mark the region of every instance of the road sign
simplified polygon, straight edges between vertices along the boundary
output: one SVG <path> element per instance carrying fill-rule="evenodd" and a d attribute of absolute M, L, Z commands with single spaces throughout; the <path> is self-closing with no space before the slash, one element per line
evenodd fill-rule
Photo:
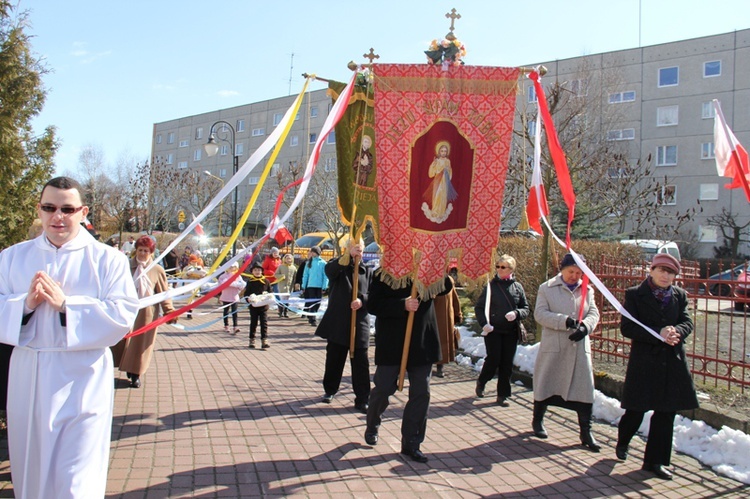
<path fill-rule="evenodd" d="M 179 230 L 184 230 L 185 226 L 186 225 L 182 222 L 181 221 L 178 225 Z"/>
<path fill-rule="evenodd" d="M 183 222 L 185 221 L 186 217 L 185 212 L 182 210 L 180 210 L 178 214 L 178 222 L 182 223 Z"/>

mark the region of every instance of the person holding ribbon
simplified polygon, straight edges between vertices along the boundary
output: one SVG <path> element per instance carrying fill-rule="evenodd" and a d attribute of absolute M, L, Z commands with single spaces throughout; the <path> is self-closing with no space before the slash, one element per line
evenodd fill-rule
<path fill-rule="evenodd" d="M 112 348 L 115 364 L 121 372 L 126 372 L 132 388 L 141 388 L 141 378 L 149 368 L 152 357 L 157 335 L 157 328 L 153 328 L 141 334 L 128 338 L 123 339 Z M 143 298 L 164 292 L 169 289 L 164 268 L 156 264 L 147 272 L 143 272 L 152 263 L 155 243 L 147 234 L 136 239 L 134 255 L 130 260 L 130 268 L 139 298 Z M 168 299 L 158 304 L 140 309 L 133 327 L 134 331 L 152 322 L 158 317 L 160 304 L 163 315 L 166 315 L 174 311 L 172 300 Z M 175 324 L 177 319 L 172 319 L 168 324 Z"/>
<path fill-rule="evenodd" d="M 594 382 L 589 335 L 597 325 L 600 316 L 594 300 L 594 292 L 591 287 L 583 286 L 582 271 L 572 254 L 568 253 L 561 260 L 559 273 L 539 287 L 534 314 L 535 319 L 542 327 L 542 337 L 534 369 L 534 401 L 532 426 L 534 435 L 541 439 L 549 437 L 542 421 L 547 408 L 551 405 L 575 410 L 578 415 L 581 443 L 593 452 L 600 452 L 600 447 L 591 433 L 593 403 L 594 399 Z M 585 263 L 585 259 L 579 255 L 580 262 Z"/>
<path fill-rule="evenodd" d="M 478 397 L 484 397 L 485 385 L 498 373 L 497 390 L 497 404 L 503 407 L 509 407 L 507 400 L 511 395 L 510 379 L 512 374 L 513 361 L 517 348 L 519 333 L 519 323 L 527 317 L 530 312 L 523 286 L 515 280 L 514 273 L 516 266 L 516 259 L 504 253 L 495 264 L 496 274 L 482 292 L 475 305 L 475 315 L 478 323 L 482 328 L 487 355 L 478 379 L 475 391 Z"/>
<path fill-rule="evenodd" d="M 653 334 L 625 316 L 621 317 L 621 332 L 624 337 L 631 339 L 631 347 L 624 385 L 621 406 L 626 411 L 619 422 L 616 455 L 621 461 L 627 459 L 630 442 L 640 426 L 646 412 L 653 409 L 642 469 L 653 473 L 661 479 L 672 480 L 672 473 L 664 467 L 670 465 L 674 422 L 677 411 L 694 409 L 699 406 L 687 361 L 684 346 L 686 338 L 693 332 L 694 326 L 689 314 L 687 292 L 673 284 L 681 269 L 680 262 L 674 257 L 663 252 L 653 257 L 649 276 L 640 285 L 626 289 L 624 308 L 637 320 L 658 334 Z"/>

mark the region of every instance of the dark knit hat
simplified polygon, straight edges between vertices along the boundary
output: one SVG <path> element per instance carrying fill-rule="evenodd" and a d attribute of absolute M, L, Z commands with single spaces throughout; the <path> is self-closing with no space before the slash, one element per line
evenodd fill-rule
<path fill-rule="evenodd" d="M 257 262 L 255 262 L 251 265 L 250 270 L 252 273 L 252 269 L 253 270 L 257 268 L 263 270 L 263 268 L 261 264 Z"/>
<path fill-rule="evenodd" d="M 574 259 L 572 254 L 568 253 L 562 259 L 560 263 L 560 271 L 566 267 L 571 266 L 576 266 L 578 265 Z M 585 257 L 579 254 L 578 256 L 580 260 L 584 263 L 586 263 Z"/>
<path fill-rule="evenodd" d="M 321 254 L 321 248 L 318 246 L 312 246 L 314 247 L 310 248 L 310 252 L 312 252 L 318 255 L 319 257 Z"/>
<path fill-rule="evenodd" d="M 681 270 L 681 266 L 679 261 L 673 256 L 669 254 L 665 253 L 659 253 L 653 257 L 650 268 L 653 269 L 657 266 L 661 266 L 673 270 L 675 274 L 679 274 Z"/>

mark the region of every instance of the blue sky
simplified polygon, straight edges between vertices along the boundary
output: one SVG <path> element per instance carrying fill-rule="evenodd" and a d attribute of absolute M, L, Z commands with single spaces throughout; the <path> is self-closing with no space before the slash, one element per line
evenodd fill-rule
<path fill-rule="evenodd" d="M 446 35 L 450 22 L 445 16 L 454 6 L 462 17 L 456 21 L 456 36 L 468 46 L 467 65 L 511 66 L 630 48 L 650 45 L 750 28 L 750 7 L 747 0 L 586 0 L 521 2 L 501 0 L 430 1 L 382 0 L 375 2 L 278 0 L 274 1 L 238 0 L 211 2 L 188 0 L 20 0 L 20 9 L 30 11 L 32 50 L 43 58 L 51 72 L 43 79 L 49 92 L 44 109 L 34 125 L 39 132 L 47 125 L 56 125 L 62 146 L 56 157 L 58 173 L 77 171 L 79 152 L 89 144 L 102 148 L 109 166 L 125 158 L 141 162 L 150 156 L 152 123 L 288 95 L 298 93 L 306 72 L 344 81 L 351 75 L 345 65 L 351 60 L 362 62 L 364 53 L 374 46 L 380 62 L 421 63 L 430 40 Z M 320 82 L 310 88 L 324 88 Z"/>

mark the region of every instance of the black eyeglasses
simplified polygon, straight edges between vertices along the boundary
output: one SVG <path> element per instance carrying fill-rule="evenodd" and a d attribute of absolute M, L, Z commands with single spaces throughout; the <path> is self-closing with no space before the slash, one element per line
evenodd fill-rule
<path fill-rule="evenodd" d="M 498 265 L 494 268 L 498 269 L 502 269 L 504 270 L 510 268 L 507 266 L 502 265 Z"/>
<path fill-rule="evenodd" d="M 65 215 L 71 215 L 81 210 L 84 206 L 80 206 L 76 208 L 68 206 L 58 207 L 54 205 L 44 204 L 46 205 L 40 205 L 41 210 L 47 213 L 56 213 L 58 209 Z"/>

